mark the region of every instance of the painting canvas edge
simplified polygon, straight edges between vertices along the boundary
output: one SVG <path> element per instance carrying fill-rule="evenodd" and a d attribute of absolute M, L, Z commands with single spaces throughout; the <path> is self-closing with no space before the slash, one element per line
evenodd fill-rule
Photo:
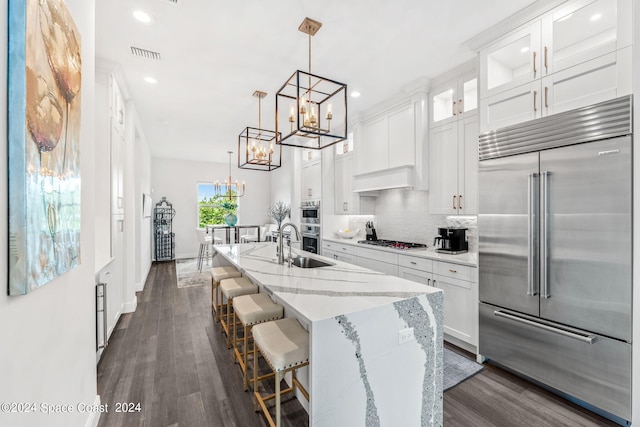
<path fill-rule="evenodd" d="M 8 44 L 9 48 L 8 67 L 8 156 L 8 174 L 9 214 L 8 289 L 8 295 L 25 295 L 27 291 L 24 251 L 24 235 L 26 202 L 25 198 L 26 160 L 26 12 L 27 5 L 25 0 L 9 0 L 8 6 L 9 18 Z"/>

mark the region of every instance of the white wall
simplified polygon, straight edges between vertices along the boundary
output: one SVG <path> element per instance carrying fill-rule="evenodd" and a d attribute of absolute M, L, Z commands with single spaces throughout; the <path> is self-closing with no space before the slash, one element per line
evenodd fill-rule
<path fill-rule="evenodd" d="M 152 158 L 151 167 L 152 198 L 156 204 L 164 195 L 176 211 L 172 229 L 175 234 L 175 252 L 176 258 L 197 257 L 199 245 L 195 231 L 198 224 L 197 203 L 197 183 L 227 180 L 229 163 L 196 162 L 191 161 L 161 158 Z M 270 218 L 266 216 L 266 210 L 270 203 L 270 181 L 269 172 L 237 169 L 237 164 L 232 163 L 232 179 L 246 182 L 246 195 L 240 199 L 238 211 L 238 224 L 259 225 L 270 222 Z"/>
<path fill-rule="evenodd" d="M 151 237 L 152 217 L 144 218 L 142 212 L 142 193 L 151 195 L 151 154 L 147 142 L 143 135 L 137 134 L 135 141 L 136 175 L 135 183 L 136 205 L 136 237 L 137 249 L 135 255 L 135 291 L 142 291 L 152 262 L 151 243 Z"/>
<path fill-rule="evenodd" d="M 0 426 L 32 426 L 62 427 L 86 425 L 90 415 L 76 411 L 78 403 L 94 404 L 96 398 L 94 260 L 94 114 L 95 0 L 65 0 L 81 35 L 83 72 L 82 77 L 81 168 L 82 186 L 81 265 L 25 296 L 8 297 L 4 291 L 0 295 L 0 402 L 29 402 L 73 405 L 74 413 L 46 415 L 40 412 L 26 414 L 0 413 Z M 5 1 L 5 7 L 0 8 L 0 37 L 4 40 L 0 44 L 0 68 L 7 70 L 7 9 Z M 8 237 L 7 221 L 0 221 L 0 258 L 7 260 Z M 7 180 L 0 181 L 0 208 L 5 219 L 8 215 L 7 196 Z M 0 80 L 0 102 L 6 106 L 6 77 Z M 7 156 L 0 156 L 0 175 L 7 177 Z M 0 118 L 0 134 L 7 135 L 7 119 L 4 113 Z M 0 277 L 7 277 L 7 262 L 0 263 Z M 6 138 L 2 138 L 3 152 L 7 153 Z"/>
<path fill-rule="evenodd" d="M 636 148 L 640 137 L 640 109 L 637 105 L 640 92 L 640 31 L 636 30 L 640 27 L 640 6 L 634 1 L 633 8 L 634 35 L 633 44 L 633 85 L 636 105 L 634 109 L 634 127 L 635 131 L 633 152 L 634 174 L 633 220 L 634 246 L 640 242 L 640 174 L 637 169 L 640 164 L 640 150 Z M 632 326 L 633 336 L 632 340 L 634 343 L 632 353 L 632 423 L 636 426 L 640 425 L 640 281 L 638 272 L 640 272 L 640 250 L 636 247 L 633 251 L 633 322 Z"/>

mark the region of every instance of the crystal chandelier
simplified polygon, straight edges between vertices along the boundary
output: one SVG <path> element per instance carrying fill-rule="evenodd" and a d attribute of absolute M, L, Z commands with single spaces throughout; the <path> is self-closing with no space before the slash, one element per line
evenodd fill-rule
<path fill-rule="evenodd" d="M 229 172 L 228 179 L 221 183 L 217 179 L 214 183 L 215 196 L 222 196 L 226 197 L 230 200 L 241 197 L 245 194 L 245 185 L 244 180 L 240 186 L 238 181 L 233 182 L 231 175 L 231 167 L 232 163 L 231 158 L 233 151 L 226 151 L 229 155 Z"/>
<path fill-rule="evenodd" d="M 315 35 L 323 24 L 310 18 L 305 18 L 298 30 L 308 35 L 309 51 L 309 65 L 308 72 L 297 70 L 282 86 L 276 95 L 276 132 L 284 134 L 277 142 L 282 145 L 315 149 L 322 149 L 347 139 L 347 85 L 311 73 L 311 37 Z"/>
<path fill-rule="evenodd" d="M 238 168 L 268 171 L 281 167 L 281 155 L 282 147 L 276 144 L 278 134 L 274 131 L 262 129 L 261 122 L 261 100 L 268 94 L 258 90 L 253 93 L 253 96 L 258 98 L 258 128 L 246 127 L 239 136 L 238 141 Z"/>

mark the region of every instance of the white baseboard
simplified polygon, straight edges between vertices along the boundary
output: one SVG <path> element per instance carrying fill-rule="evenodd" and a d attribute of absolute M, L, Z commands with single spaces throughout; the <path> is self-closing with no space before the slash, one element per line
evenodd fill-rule
<path fill-rule="evenodd" d="M 88 413 L 88 417 L 85 423 L 85 427 L 97 427 L 100 418 L 101 412 L 97 411 L 95 412 L 90 412 Z M 100 404 L 101 400 L 99 395 L 96 395 L 93 406 L 96 408 L 99 408 L 101 403 Z"/>
<path fill-rule="evenodd" d="M 134 295 L 133 300 L 124 304 L 123 311 L 123 313 L 130 313 L 135 312 L 135 311 L 137 307 L 137 296 Z"/>

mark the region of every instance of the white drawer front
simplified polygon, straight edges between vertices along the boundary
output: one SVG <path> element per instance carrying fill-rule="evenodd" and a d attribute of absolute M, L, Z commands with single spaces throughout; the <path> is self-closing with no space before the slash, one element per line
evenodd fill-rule
<path fill-rule="evenodd" d="M 336 252 L 349 254 L 353 254 L 354 250 L 354 247 L 349 245 L 345 245 L 332 242 L 323 242 L 323 250 L 327 250 Z"/>
<path fill-rule="evenodd" d="M 423 271 L 428 272 L 433 272 L 433 261 L 430 259 L 424 258 L 405 255 L 399 255 L 399 264 L 400 266 Z"/>
<path fill-rule="evenodd" d="M 476 281 L 474 273 L 472 267 L 456 264 L 444 262 L 436 262 L 435 273 L 443 276 L 469 281 Z"/>
<path fill-rule="evenodd" d="M 398 254 L 391 253 L 387 251 L 382 251 L 373 249 L 363 248 L 357 247 L 359 248 L 355 248 L 354 255 L 361 257 L 392 264 L 398 264 Z"/>

